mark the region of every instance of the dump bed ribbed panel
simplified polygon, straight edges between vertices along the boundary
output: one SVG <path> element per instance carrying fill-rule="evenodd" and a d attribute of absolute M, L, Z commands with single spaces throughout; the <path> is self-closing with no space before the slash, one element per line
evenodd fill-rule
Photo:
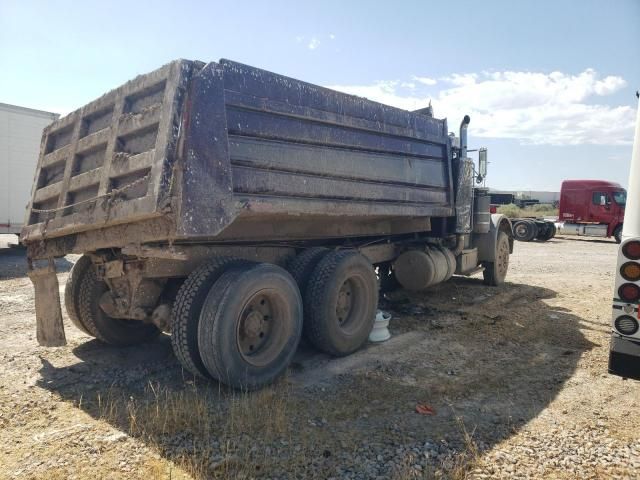
<path fill-rule="evenodd" d="M 171 176 L 181 119 L 183 98 L 194 66 L 193 62 L 178 60 L 148 74 L 140 76 L 52 124 L 44 131 L 39 161 L 23 236 L 27 240 L 40 238 L 45 231 L 49 237 L 112 224 L 138 220 L 160 214 L 164 203 L 168 200 L 167 181 Z"/>
<path fill-rule="evenodd" d="M 223 60 L 226 113 L 234 193 L 246 198 L 259 197 L 264 201 L 268 197 L 291 198 L 309 198 L 394 205 L 423 206 L 442 213 L 451 208 L 446 122 L 422 115 L 401 110 L 233 62 Z"/>
<path fill-rule="evenodd" d="M 450 145 L 446 120 L 398 109 L 230 61 L 204 63 L 178 60 L 146 75 L 140 76 L 46 128 L 23 239 L 27 242 L 96 230 L 92 235 L 113 234 L 100 242 L 101 248 L 121 246 L 142 241 L 136 230 L 144 230 L 146 241 L 250 241 L 293 238 L 307 240 L 332 236 L 362 236 L 429 231 L 431 218 L 454 216 Z M 65 249 L 77 239 L 64 237 Z"/>

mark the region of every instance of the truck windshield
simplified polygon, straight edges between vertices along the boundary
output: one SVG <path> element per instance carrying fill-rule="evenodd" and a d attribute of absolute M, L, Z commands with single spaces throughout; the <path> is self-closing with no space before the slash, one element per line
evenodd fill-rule
<path fill-rule="evenodd" d="M 620 192 L 613 192 L 613 198 L 616 204 L 617 204 L 621 206 L 625 206 L 626 202 L 626 192 L 622 191 Z"/>

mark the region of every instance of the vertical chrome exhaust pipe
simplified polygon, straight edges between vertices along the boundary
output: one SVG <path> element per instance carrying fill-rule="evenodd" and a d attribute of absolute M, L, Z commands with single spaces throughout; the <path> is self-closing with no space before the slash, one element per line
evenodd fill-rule
<path fill-rule="evenodd" d="M 467 115 L 465 115 L 461 123 L 460 128 L 460 135 L 459 133 L 460 141 L 460 158 L 463 159 L 467 157 L 467 132 L 468 126 L 470 122 L 470 117 Z"/>

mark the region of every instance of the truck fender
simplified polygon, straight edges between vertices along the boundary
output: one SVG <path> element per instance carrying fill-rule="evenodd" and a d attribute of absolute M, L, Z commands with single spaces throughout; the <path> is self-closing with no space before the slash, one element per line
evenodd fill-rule
<path fill-rule="evenodd" d="M 509 236 L 509 245 L 510 253 L 513 253 L 513 249 L 514 241 L 511 222 L 504 214 L 491 214 L 490 229 L 488 233 L 484 234 L 474 234 L 474 246 L 478 248 L 478 260 L 483 261 L 491 262 L 495 261 L 496 247 L 497 239 L 499 231 L 503 231 Z"/>

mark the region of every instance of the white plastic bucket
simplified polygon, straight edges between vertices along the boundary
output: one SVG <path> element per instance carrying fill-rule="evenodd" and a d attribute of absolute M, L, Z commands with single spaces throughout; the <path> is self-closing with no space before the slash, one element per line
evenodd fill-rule
<path fill-rule="evenodd" d="M 388 327 L 391 316 L 389 313 L 379 310 L 378 309 L 376 317 L 373 328 L 369 336 L 369 341 L 373 343 L 378 343 L 383 342 L 387 340 L 391 337 Z"/>

